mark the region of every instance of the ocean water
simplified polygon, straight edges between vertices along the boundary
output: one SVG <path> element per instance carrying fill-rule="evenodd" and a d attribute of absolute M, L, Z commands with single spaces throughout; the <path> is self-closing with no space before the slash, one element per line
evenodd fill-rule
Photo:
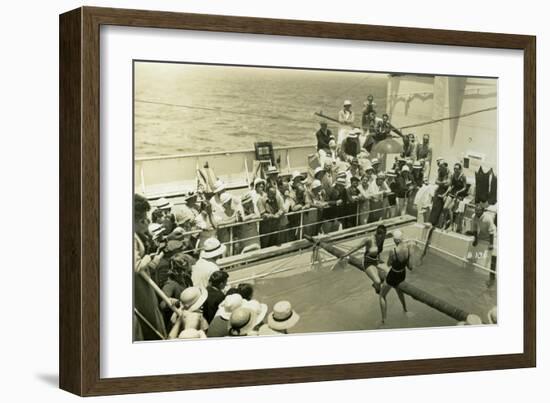
<path fill-rule="evenodd" d="M 313 143 L 319 120 L 313 113 L 321 111 L 336 118 L 345 98 L 352 101 L 356 124 L 360 125 L 361 112 L 368 93 L 374 95 L 379 115 L 385 111 L 387 74 L 269 68 L 136 62 L 135 67 L 134 128 L 136 157 L 197 153 L 230 150 L 252 149 L 254 141 L 272 141 L 275 146 L 287 146 Z M 337 125 L 329 122 L 329 126 L 335 133 Z"/>

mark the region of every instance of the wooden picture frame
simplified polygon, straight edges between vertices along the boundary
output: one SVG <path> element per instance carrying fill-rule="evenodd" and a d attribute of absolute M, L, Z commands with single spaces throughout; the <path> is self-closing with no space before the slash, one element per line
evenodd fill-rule
<path fill-rule="evenodd" d="M 84 7 L 60 15 L 60 229 L 60 345 L 60 388 L 84 396 L 289 383 L 440 373 L 532 367 L 536 365 L 536 293 L 535 282 L 536 260 L 536 104 L 536 42 L 534 36 L 334 23 L 148 11 Z M 100 29 L 102 25 L 199 30 L 226 33 L 244 33 L 460 46 L 522 50 L 524 54 L 524 241 L 524 348 L 521 354 L 482 356 L 284 368 L 120 378 L 100 378 L 99 258 L 100 152 L 99 140 L 100 86 Z"/>

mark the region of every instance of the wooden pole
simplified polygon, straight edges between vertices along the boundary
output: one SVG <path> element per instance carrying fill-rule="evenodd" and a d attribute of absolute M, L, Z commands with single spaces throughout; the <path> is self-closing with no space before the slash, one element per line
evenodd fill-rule
<path fill-rule="evenodd" d="M 402 292 L 408 295 L 412 298 L 433 308 L 443 313 L 459 322 L 470 322 L 473 317 L 469 313 L 442 300 L 441 299 L 426 292 L 404 281 L 398 287 Z M 318 245 L 332 255 L 333 255 L 339 258 L 347 252 L 337 247 L 322 241 Z M 348 263 L 359 270 L 363 271 L 363 265 L 361 260 L 353 256 L 350 256 Z"/>

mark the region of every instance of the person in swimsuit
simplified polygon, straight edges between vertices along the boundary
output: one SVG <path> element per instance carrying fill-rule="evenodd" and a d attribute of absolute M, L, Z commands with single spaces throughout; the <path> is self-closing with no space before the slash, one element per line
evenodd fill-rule
<path fill-rule="evenodd" d="M 407 312 L 407 310 L 404 293 L 397 287 L 406 279 L 406 269 L 413 270 L 413 268 L 410 262 L 410 253 L 409 246 L 404 243 L 401 231 L 397 230 L 393 232 L 393 237 L 395 245 L 394 249 L 389 253 L 387 264 L 390 269 L 385 279 L 385 283 L 382 284 L 379 296 L 382 319 L 382 324 L 384 324 L 387 316 L 387 302 L 386 297 L 389 291 L 393 288 L 395 289 L 405 312 Z"/>
<path fill-rule="evenodd" d="M 372 285 L 376 292 L 379 293 L 381 289 L 382 282 L 386 276 L 386 271 L 381 266 L 381 261 L 380 257 L 383 249 L 387 231 L 385 225 L 381 224 L 376 229 L 374 236 L 368 238 L 357 247 L 340 257 L 340 261 L 364 247 L 365 249 L 363 263 L 363 270 L 372 281 Z"/>

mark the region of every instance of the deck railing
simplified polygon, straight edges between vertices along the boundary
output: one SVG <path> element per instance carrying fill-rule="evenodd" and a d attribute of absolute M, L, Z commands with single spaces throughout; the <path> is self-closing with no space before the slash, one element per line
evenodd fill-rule
<path fill-rule="evenodd" d="M 199 236 L 203 231 L 220 230 L 229 230 L 229 240 L 222 243 L 227 247 L 226 257 L 235 255 L 235 243 L 257 239 L 259 247 L 261 248 L 261 238 L 283 233 L 292 233 L 296 236 L 292 241 L 304 239 L 304 230 L 312 226 L 318 226 L 321 234 L 323 224 L 330 223 L 336 224 L 335 231 L 344 225 L 353 227 L 362 224 L 379 221 L 385 218 L 391 218 L 400 215 L 396 210 L 397 206 L 388 204 L 385 196 L 383 208 L 363 210 L 362 202 L 357 202 L 356 210 L 353 214 L 343 215 L 327 219 L 304 223 L 304 215 L 315 211 L 320 212 L 337 207 L 332 206 L 321 208 L 313 207 L 296 211 L 291 211 L 285 214 L 287 218 L 299 215 L 299 221 L 298 225 L 291 227 L 283 227 L 275 231 L 264 233 L 260 233 L 260 223 L 265 219 L 259 218 L 220 225 L 207 230 L 198 229 L 185 232 L 181 236 Z M 235 238 L 235 232 L 240 226 L 256 224 L 257 235 L 246 238 Z M 183 251 L 187 253 L 198 252 L 202 249 L 199 245 L 199 241 L 197 238 L 195 248 Z M 462 214 L 461 219 L 463 220 L 461 228 L 465 228 L 466 222 L 471 222 L 472 218 L 466 216 L 466 214 Z M 382 212 L 379 219 L 371 221 L 369 218 L 372 214 Z M 466 204 L 465 209 L 474 209 L 476 205 L 470 204 Z M 353 219 L 354 224 L 349 226 L 349 221 L 345 223 L 346 219 Z M 184 203 L 175 203 L 176 206 Z"/>

